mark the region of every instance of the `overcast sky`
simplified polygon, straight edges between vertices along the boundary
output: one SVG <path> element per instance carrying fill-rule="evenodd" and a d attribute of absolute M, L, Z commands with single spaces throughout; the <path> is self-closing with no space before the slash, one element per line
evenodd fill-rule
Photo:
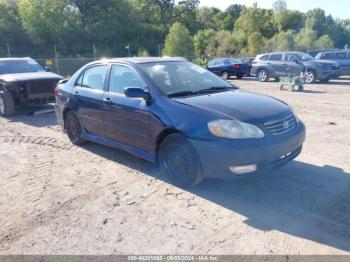
<path fill-rule="evenodd" d="M 326 14 L 330 14 L 334 17 L 338 17 L 344 19 L 350 19 L 350 0 L 287 0 L 287 5 L 289 9 L 295 9 L 303 11 L 307 11 L 307 10 L 319 7 L 325 10 Z M 234 4 L 244 4 L 250 6 L 255 2 L 257 2 L 259 7 L 272 8 L 272 4 L 275 0 L 200 0 L 200 6 L 211 6 L 219 8 L 225 10 L 229 5 Z"/>

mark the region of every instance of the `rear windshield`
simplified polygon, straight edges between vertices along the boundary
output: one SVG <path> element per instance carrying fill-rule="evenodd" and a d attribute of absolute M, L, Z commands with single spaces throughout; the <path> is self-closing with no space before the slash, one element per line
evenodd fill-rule
<path fill-rule="evenodd" d="M 20 59 L 22 60 L 8 60 L 0 61 L 0 74 L 7 74 L 26 73 L 37 72 L 41 72 L 45 71 L 41 65 L 40 65 L 35 61 L 31 59 L 24 60 Z"/>

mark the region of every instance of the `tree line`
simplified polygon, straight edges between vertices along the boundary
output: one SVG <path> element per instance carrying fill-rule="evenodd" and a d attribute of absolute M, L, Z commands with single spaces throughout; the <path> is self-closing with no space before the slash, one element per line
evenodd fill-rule
<path fill-rule="evenodd" d="M 272 9 L 259 8 L 256 4 L 251 7 L 237 4 L 231 5 L 224 11 L 211 7 L 199 7 L 199 0 L 54 0 L 0 0 L 0 46 L 21 46 L 30 56 L 34 52 L 32 46 L 59 46 L 59 51 L 62 56 L 84 56 L 91 53 L 92 47 L 98 51 L 99 56 L 137 56 L 160 55 L 183 56 L 191 58 L 209 55 L 213 57 L 222 56 L 253 56 L 260 52 L 286 50 L 302 50 L 332 48 L 345 48 L 350 42 L 350 19 L 338 19 L 326 14 L 324 10 L 317 8 L 304 13 L 296 10 L 289 10 L 284 0 L 275 1 Z M 40 49 L 35 52 L 42 53 Z"/>

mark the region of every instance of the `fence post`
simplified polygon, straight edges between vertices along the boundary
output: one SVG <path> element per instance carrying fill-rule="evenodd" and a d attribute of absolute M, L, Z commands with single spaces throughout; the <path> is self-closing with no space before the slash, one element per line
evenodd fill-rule
<path fill-rule="evenodd" d="M 11 57 L 10 46 L 9 44 L 6 44 L 7 47 L 8 57 Z"/>
<path fill-rule="evenodd" d="M 55 60 L 57 71 L 58 75 L 59 74 L 59 70 L 58 57 L 57 48 L 55 44 L 54 46 L 55 56 Z"/>
<path fill-rule="evenodd" d="M 93 48 L 94 58 L 95 62 L 97 57 L 96 52 L 96 48 L 94 43 L 92 46 Z"/>

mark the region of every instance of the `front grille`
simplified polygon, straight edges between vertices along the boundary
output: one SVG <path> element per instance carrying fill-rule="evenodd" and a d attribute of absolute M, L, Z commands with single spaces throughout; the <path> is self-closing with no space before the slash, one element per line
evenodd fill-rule
<path fill-rule="evenodd" d="M 336 70 L 341 70 L 341 67 L 339 66 L 332 66 L 332 69 L 330 70 L 338 71 Z"/>
<path fill-rule="evenodd" d="M 295 118 L 293 114 L 290 115 L 284 118 L 267 122 L 264 124 L 267 130 L 273 135 L 280 135 L 288 132 L 295 128 L 297 123 Z"/>
<path fill-rule="evenodd" d="M 52 80 L 34 80 L 36 81 L 32 81 L 28 82 L 28 89 L 29 93 L 33 95 L 38 94 L 53 94 L 56 85 L 56 81 Z"/>

